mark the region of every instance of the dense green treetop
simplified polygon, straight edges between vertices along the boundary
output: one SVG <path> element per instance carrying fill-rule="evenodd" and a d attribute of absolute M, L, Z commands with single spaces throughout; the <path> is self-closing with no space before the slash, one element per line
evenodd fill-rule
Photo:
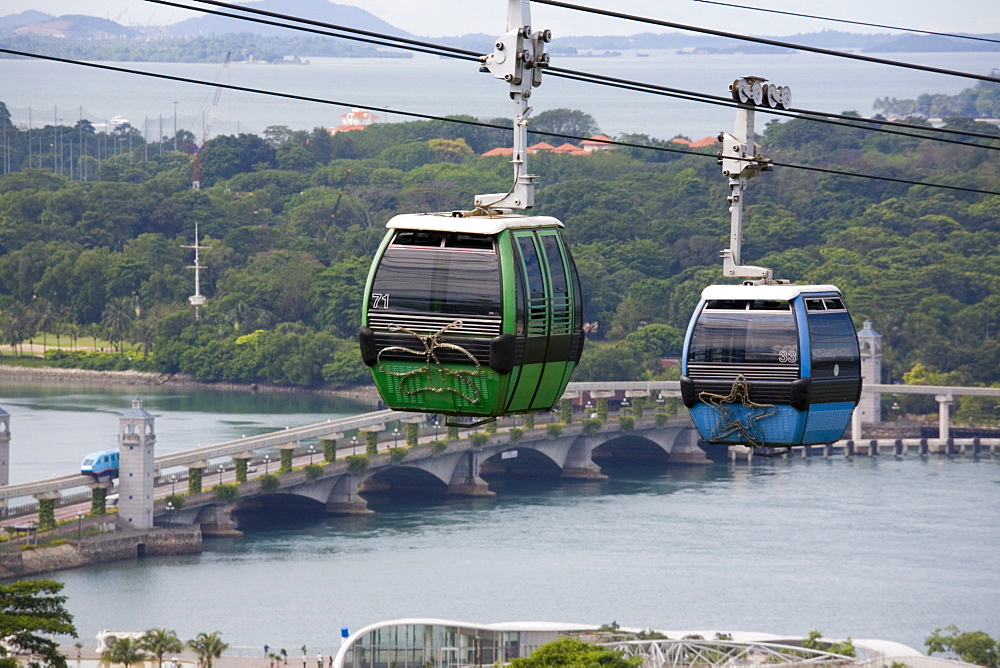
<path fill-rule="evenodd" d="M 78 636 L 72 618 L 65 607 L 66 597 L 60 594 L 64 584 L 47 580 L 25 580 L 0 586 L 0 636 L 4 641 L 0 646 L 0 655 L 6 656 L 10 651 L 41 657 L 44 663 L 57 668 L 67 668 L 66 658 L 59 652 L 58 643 L 53 638 L 58 635 Z"/>
<path fill-rule="evenodd" d="M 203 379 L 308 384 L 365 381 L 355 338 L 366 271 L 391 215 L 470 208 L 475 194 L 508 189 L 512 172 L 508 157 L 480 157 L 481 152 L 510 143 L 509 130 L 441 121 L 380 124 L 330 137 L 321 127 L 309 133 L 272 125 L 262 134 L 213 137 L 201 150 L 202 189 L 192 190 L 192 154 L 173 151 L 173 137 L 146 145 L 133 129 L 65 133 L 58 144 L 54 126 L 33 130 L 34 145 L 65 148 L 64 156 L 28 154 L 26 133 L 7 124 L 12 171 L 0 177 L 0 340 L 15 350 L 42 330 L 81 346 L 97 335 L 116 347 L 133 342 L 148 352 L 125 364 L 167 372 L 189 372 Z M 1000 356 L 1000 196 L 916 186 L 779 166 L 752 180 L 746 192 L 743 261 L 775 268 L 775 276 L 801 283 L 834 283 L 843 290 L 858 327 L 868 318 L 884 339 L 884 381 L 900 380 L 918 365 L 958 383 L 995 383 Z M 663 378 L 659 357 L 674 357 L 700 292 L 707 284 L 723 282 L 718 252 L 729 244 L 728 187 L 715 160 L 715 146 L 686 154 L 624 147 L 583 155 L 533 154 L 530 169 L 541 177 L 534 211 L 563 219 L 581 277 L 589 341 L 577 379 Z M 779 162 L 1000 192 L 1000 169 L 990 150 L 872 132 L 870 121 L 847 127 L 794 119 L 768 124 L 759 140 L 764 154 Z M 586 113 L 556 109 L 538 121 L 554 131 L 596 131 Z M 201 292 L 208 298 L 197 324 L 187 298 L 193 293 L 192 250 L 196 223 L 200 237 Z M 113 364 L 93 355 L 52 353 L 62 365 Z M 632 136 L 629 141 L 686 150 L 678 144 Z M 977 132 L 998 134 L 991 125 L 973 124 Z M 541 133 L 529 141 L 563 142 Z"/>
<path fill-rule="evenodd" d="M 641 657 L 624 658 L 621 651 L 609 649 L 571 637 L 563 637 L 543 645 L 526 657 L 512 659 L 510 665 L 514 668 L 555 668 L 562 667 L 569 668 L 597 666 L 603 668 L 634 668 L 642 663 Z"/>
<path fill-rule="evenodd" d="M 954 625 L 950 625 L 944 629 L 935 629 L 933 633 L 924 640 L 929 654 L 944 653 L 970 664 L 987 668 L 997 668 L 1000 664 L 1000 640 L 994 638 L 982 631 L 963 632 Z"/>

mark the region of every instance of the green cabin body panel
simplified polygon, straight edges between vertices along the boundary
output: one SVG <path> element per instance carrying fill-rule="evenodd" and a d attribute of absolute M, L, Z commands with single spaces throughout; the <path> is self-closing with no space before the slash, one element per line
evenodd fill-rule
<path fill-rule="evenodd" d="M 450 214 L 401 215 L 391 220 L 367 279 L 359 337 L 363 356 L 383 400 L 390 409 L 482 418 L 550 410 L 560 399 L 582 352 L 582 311 L 579 278 L 560 229 L 563 224 L 551 217 L 497 216 L 454 217 Z"/>

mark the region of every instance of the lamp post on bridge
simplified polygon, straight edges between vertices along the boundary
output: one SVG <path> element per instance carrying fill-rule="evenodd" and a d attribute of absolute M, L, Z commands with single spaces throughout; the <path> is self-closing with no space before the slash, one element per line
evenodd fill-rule
<path fill-rule="evenodd" d="M 169 480 L 171 484 L 171 495 L 175 495 L 175 484 L 177 480 L 176 475 L 172 474 L 169 478 Z"/>
<path fill-rule="evenodd" d="M 352 448 L 352 455 L 356 455 L 356 449 L 359 443 L 357 436 L 355 436 L 357 435 L 353 436 L 351 440 Z"/>
<path fill-rule="evenodd" d="M 264 456 L 265 470 L 265 474 L 269 474 L 269 464 L 270 458 L 269 454 L 265 454 Z"/>
<path fill-rule="evenodd" d="M 313 463 L 313 457 L 316 451 L 315 446 L 311 444 L 309 447 L 308 451 L 309 455 L 309 461 L 310 467 Z"/>

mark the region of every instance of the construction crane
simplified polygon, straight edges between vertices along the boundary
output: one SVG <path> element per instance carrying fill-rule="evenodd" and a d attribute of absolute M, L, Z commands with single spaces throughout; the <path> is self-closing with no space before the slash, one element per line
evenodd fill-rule
<path fill-rule="evenodd" d="M 214 95 L 213 100 L 204 123 L 202 140 L 199 146 L 196 146 L 193 158 L 192 179 L 192 186 L 193 190 L 200 190 L 201 178 L 201 153 L 210 135 L 211 128 L 218 105 L 222 90 L 222 86 L 217 86 Z M 220 83 L 224 81 L 224 77 L 229 65 L 231 52 L 227 52 L 218 79 Z"/>

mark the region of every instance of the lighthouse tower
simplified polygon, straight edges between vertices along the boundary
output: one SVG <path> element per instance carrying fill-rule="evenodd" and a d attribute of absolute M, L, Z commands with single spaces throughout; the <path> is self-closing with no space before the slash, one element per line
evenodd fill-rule
<path fill-rule="evenodd" d="M 132 401 L 132 407 L 120 418 L 119 441 L 119 518 L 131 528 L 138 529 L 148 529 L 153 527 L 154 461 L 154 447 L 156 439 L 154 429 L 154 416 L 142 407 L 142 400 L 137 397 Z"/>
<path fill-rule="evenodd" d="M 882 350 L 881 335 L 872 328 L 871 320 L 865 320 L 861 331 L 857 334 L 859 343 L 861 359 L 861 372 L 864 384 L 878 384 L 882 382 Z M 880 393 L 863 392 L 857 408 L 862 423 L 876 424 L 881 422 L 881 414 Z"/>

